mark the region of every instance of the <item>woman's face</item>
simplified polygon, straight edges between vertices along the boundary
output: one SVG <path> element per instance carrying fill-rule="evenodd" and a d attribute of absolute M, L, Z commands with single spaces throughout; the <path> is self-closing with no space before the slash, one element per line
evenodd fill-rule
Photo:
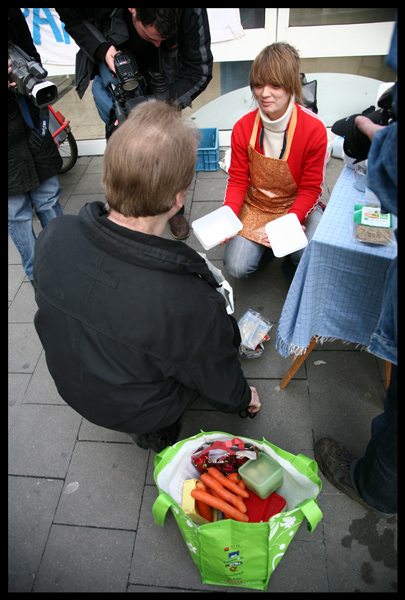
<path fill-rule="evenodd" d="M 284 89 L 278 86 L 275 86 L 268 84 L 261 86 L 254 86 L 254 92 L 255 96 L 263 113 L 271 120 L 276 120 L 282 117 L 285 113 L 288 107 L 291 95 Z"/>

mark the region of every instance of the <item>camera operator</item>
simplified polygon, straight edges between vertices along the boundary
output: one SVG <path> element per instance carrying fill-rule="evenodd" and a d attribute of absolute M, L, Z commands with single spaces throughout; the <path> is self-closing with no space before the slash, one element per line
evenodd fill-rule
<path fill-rule="evenodd" d="M 49 131 L 40 129 L 40 109 L 29 94 L 17 93 L 18 87 L 13 79 L 13 66 L 9 59 L 8 70 L 9 85 L 8 98 L 8 226 L 9 234 L 20 254 L 25 274 L 33 285 L 33 272 L 34 250 L 36 237 L 33 230 L 33 206 L 43 228 L 55 217 L 62 215 L 62 210 L 59 201 L 61 190 L 57 175 L 61 168 L 62 161 L 55 143 Z M 19 8 L 8 8 L 8 42 L 16 45 L 39 64 L 40 57 L 35 47 L 25 19 Z"/>
<path fill-rule="evenodd" d="M 205 8 L 157 8 L 153 9 L 141 8 L 58 8 L 56 9 L 68 32 L 80 48 L 76 60 L 76 89 L 81 99 L 93 78 L 92 91 L 100 116 L 106 124 L 106 137 L 108 138 L 118 125 L 114 109 L 114 98 L 109 88 L 114 81 L 110 73 L 115 71 L 114 58 L 117 51 L 132 52 L 140 73 L 146 84 L 146 95 L 153 94 L 151 83 L 151 73 L 158 73 L 167 79 L 168 87 L 168 99 L 181 108 L 191 106 L 192 101 L 206 88 L 212 77 L 212 66 L 213 60 L 210 48 L 210 36 L 207 12 Z M 182 209 L 170 222 L 171 233 L 178 240 L 187 238 L 190 231 Z"/>

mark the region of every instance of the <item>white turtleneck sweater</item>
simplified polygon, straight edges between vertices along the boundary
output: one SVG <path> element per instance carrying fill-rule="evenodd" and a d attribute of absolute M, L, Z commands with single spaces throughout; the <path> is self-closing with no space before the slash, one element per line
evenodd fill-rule
<path fill-rule="evenodd" d="M 283 146 L 284 136 L 286 130 L 289 122 L 294 105 L 294 96 L 292 96 L 285 114 L 279 119 L 272 121 L 263 113 L 259 106 L 259 110 L 264 129 L 263 146 L 265 156 L 278 159 L 280 155 Z"/>

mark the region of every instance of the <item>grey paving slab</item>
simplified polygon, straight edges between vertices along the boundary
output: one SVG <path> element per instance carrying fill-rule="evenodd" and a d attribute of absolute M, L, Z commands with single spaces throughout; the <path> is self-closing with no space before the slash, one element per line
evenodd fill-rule
<path fill-rule="evenodd" d="M 67 405 L 61 397 L 60 397 L 54 382 L 48 370 L 45 357 L 45 353 L 42 351 L 29 383 L 24 399 L 24 403 L 33 404 L 54 404 Z"/>
<path fill-rule="evenodd" d="M 322 504 L 324 516 L 322 520 L 325 538 L 325 545 L 328 562 L 328 575 L 331 592 L 397 592 L 397 572 L 396 531 L 395 518 L 386 521 L 379 519 L 341 494 L 325 495 L 322 499 Z"/>
<path fill-rule="evenodd" d="M 36 333 L 33 323 L 10 323 L 8 326 L 8 371 L 14 373 L 32 373 L 35 368 L 42 350 L 42 345 Z"/>
<path fill-rule="evenodd" d="M 22 282 L 18 290 L 13 299 L 12 305 L 9 307 L 8 316 L 9 323 L 32 323 L 37 309 L 37 306 L 35 300 L 34 290 L 31 283 L 27 280 Z"/>
<path fill-rule="evenodd" d="M 9 474 L 40 477 L 65 478 L 81 421 L 81 417 L 68 406 L 51 406 L 27 404 L 21 404 L 18 414 L 15 418 L 9 433 Z"/>
<path fill-rule="evenodd" d="M 99 427 L 80 417 L 62 401 L 48 372 L 42 348 L 33 324 L 35 305 L 33 289 L 25 277 L 18 252 L 9 237 L 9 400 L 9 591 L 13 592 L 246 593 L 264 593 L 247 589 L 204 585 L 170 511 L 163 528 L 155 525 L 151 509 L 158 492 L 153 479 L 155 452 L 140 450 L 126 435 Z M 313 459 L 314 442 L 325 434 L 345 443 L 352 452 L 361 456 L 369 442 L 372 419 L 382 411 L 385 389 L 384 362 L 352 346 L 336 342 L 318 345 L 284 390 L 279 385 L 292 359 L 280 357 L 275 346 L 277 326 L 289 285 L 280 268 L 283 259 L 277 259 L 248 278 L 234 280 L 222 266 L 223 248 L 218 246 L 205 254 L 226 275 L 234 290 L 236 319 L 249 307 L 260 312 L 274 323 L 263 357 L 256 360 L 239 359 L 249 383 L 258 389 L 263 405 L 260 415 L 252 420 L 216 411 L 200 398 L 183 417 L 180 438 L 185 439 L 202 431 L 223 431 L 256 439 L 264 438 L 295 454 L 302 452 Z M 315 532 L 309 533 L 304 522 L 269 581 L 268 592 L 316 593 L 333 592 L 397 592 L 397 518 L 379 520 L 340 493 L 320 474 L 323 487 L 317 501 L 324 515 Z M 80 157 L 74 169 L 59 178 L 62 186 L 61 203 L 66 213 L 76 214 L 86 202 L 105 199 L 101 185 L 102 157 Z M 222 205 L 228 176 L 219 168 L 217 172 L 197 172 L 185 202 L 185 216 L 190 222 Z M 344 163 L 337 158 L 328 163 L 322 200 L 326 203 Z M 200 252 L 205 252 L 192 233 L 185 243 Z M 34 229 L 38 235 L 42 227 L 34 217 Z M 169 226 L 163 235 L 172 239 Z"/>
<path fill-rule="evenodd" d="M 63 484 L 61 480 L 57 480 L 25 477 L 9 477 L 8 485 L 9 499 L 8 524 L 8 558 L 10 566 L 9 577 L 9 592 L 25 593 L 32 591 L 38 569 L 41 561 L 41 557 L 47 543 L 49 533 Z"/>
<path fill-rule="evenodd" d="M 82 592 L 89 593 L 117 592 L 121 593 L 126 591 L 128 573 L 134 542 L 134 532 L 117 530 L 82 527 L 73 527 L 61 525 L 53 525 L 50 534 L 34 586 L 33 592 L 76 593 Z"/>
<path fill-rule="evenodd" d="M 126 444 L 87 442 L 78 442 L 75 446 L 66 476 L 65 486 L 58 507 L 55 517 L 55 523 L 121 529 L 136 530 L 138 524 L 139 512 L 148 457 L 148 452 L 144 452 L 130 441 Z"/>
<path fill-rule="evenodd" d="M 24 397 L 26 390 L 31 378 L 31 374 L 9 373 L 8 376 L 8 430 L 13 425 L 15 417 L 19 414 L 19 407 Z"/>

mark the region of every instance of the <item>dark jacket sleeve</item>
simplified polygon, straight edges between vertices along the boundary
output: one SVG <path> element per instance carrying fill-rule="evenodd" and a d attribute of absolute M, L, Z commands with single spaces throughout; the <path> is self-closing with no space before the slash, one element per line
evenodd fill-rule
<path fill-rule="evenodd" d="M 206 88 L 212 78 L 212 71 L 213 59 L 210 47 L 211 42 L 208 17 L 206 8 L 183 9 L 178 34 L 178 48 L 171 49 L 168 43 L 168 54 L 162 53 L 163 71 L 169 75 L 169 84 L 170 97 L 177 99 L 178 103 L 187 106 Z M 171 58 L 171 52 L 178 52 L 177 63 L 178 70 L 174 78 L 169 73 L 171 65 L 165 62 Z"/>
<path fill-rule="evenodd" d="M 101 19 L 105 18 L 107 20 L 112 9 L 72 8 L 74 9 L 60 8 L 55 8 L 64 24 L 66 32 L 73 38 L 76 43 L 91 59 L 95 60 L 96 52 L 100 45 L 109 41 L 106 35 L 101 32 Z"/>

